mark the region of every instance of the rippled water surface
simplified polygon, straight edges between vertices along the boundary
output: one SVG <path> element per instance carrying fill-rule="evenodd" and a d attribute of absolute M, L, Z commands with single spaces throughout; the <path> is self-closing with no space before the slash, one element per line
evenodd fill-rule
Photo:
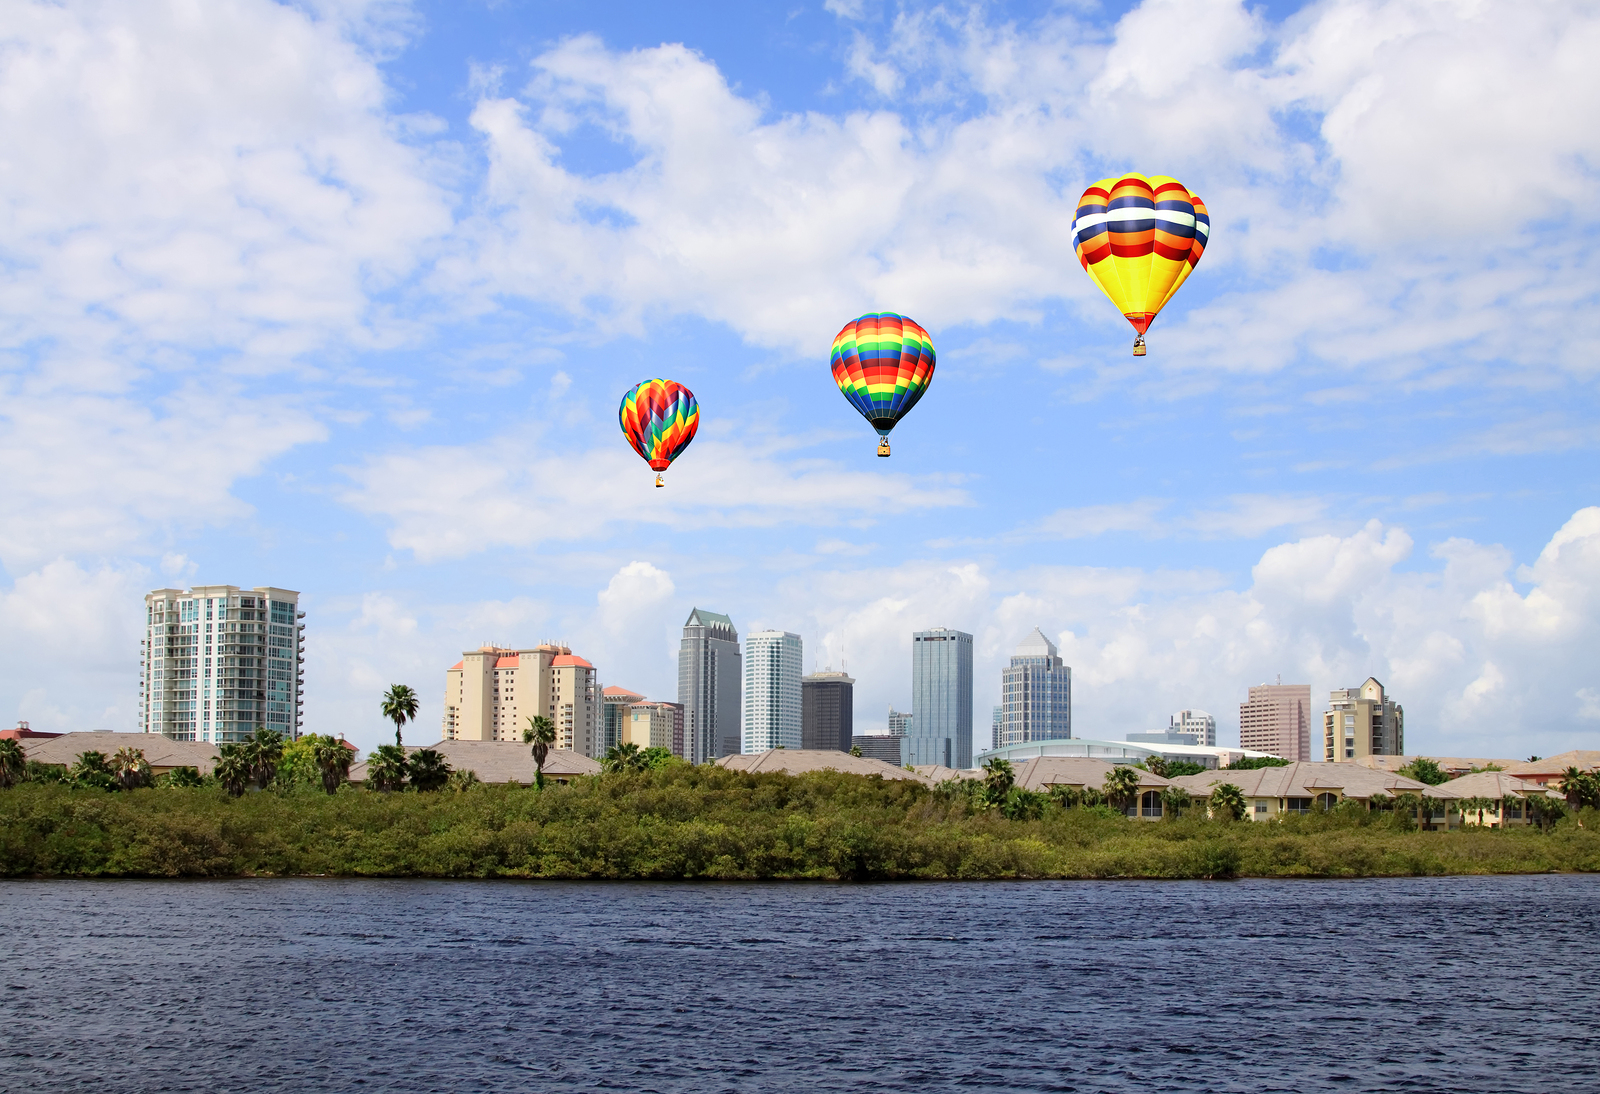
<path fill-rule="evenodd" d="M 4 991 L 0 993 L 0 1090 L 741 1091 L 1565 1091 L 1600 1088 L 1594 985 L 1600 984 L 1600 877 L 1547 876 L 1339 882 L 930 884 L 926 885 L 655 885 L 396 881 L 30 882 L 0 884 Z"/>

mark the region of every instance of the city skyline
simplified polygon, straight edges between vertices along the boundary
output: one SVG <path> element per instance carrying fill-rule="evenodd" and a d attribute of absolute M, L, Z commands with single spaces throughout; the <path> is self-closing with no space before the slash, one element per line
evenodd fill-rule
<path fill-rule="evenodd" d="M 0 539 L 0 641 L 10 643 L 0 705 L 41 729 L 127 729 L 140 723 L 137 602 L 147 590 L 255 578 L 298 590 L 315 632 L 301 716 L 369 747 L 389 733 L 371 697 L 404 680 L 423 694 L 422 724 L 441 724 L 439 671 L 488 638 L 517 645 L 558 634 L 609 677 L 667 700 L 676 694 L 677 627 L 695 602 L 715 605 L 747 628 L 799 632 L 817 663 L 850 664 L 863 731 L 903 703 L 910 632 L 943 620 L 972 634 L 979 744 L 1015 637 L 1038 623 L 1074 671 L 1074 733 L 1159 730 L 1174 709 L 1207 709 L 1230 741 L 1247 684 L 1281 675 L 1323 694 L 1373 676 L 1406 702 L 1408 747 L 1443 754 L 1542 753 L 1600 740 L 1600 494 L 1592 298 L 1600 289 L 1586 178 L 1593 88 L 1561 52 L 1590 33 L 1595 14 L 1580 5 L 1444 5 L 1281 4 L 1217 3 L 1179 62 L 1143 66 L 1163 4 L 949 6 L 845 2 L 709 7 L 400 3 L 168 5 L 145 0 L 89 7 L 21 2 L 0 125 L 12 214 L 0 227 L 10 385 L 0 431 L 8 521 Z M 1177 177 L 1210 211 L 1205 257 L 1149 331 L 1147 357 L 1073 252 L 1072 223 L 1085 186 L 1127 170 Z M 854 316 L 887 309 L 913 318 L 937 349 L 937 373 L 880 460 L 873 430 L 839 392 L 827 366 L 832 337 Z M 617 428 L 621 394 L 658 375 L 695 391 L 700 430 L 661 488 Z M 1443 196 L 1394 178 L 1451 178 Z M 1348 27 L 1386 26 L 1376 45 Z"/>

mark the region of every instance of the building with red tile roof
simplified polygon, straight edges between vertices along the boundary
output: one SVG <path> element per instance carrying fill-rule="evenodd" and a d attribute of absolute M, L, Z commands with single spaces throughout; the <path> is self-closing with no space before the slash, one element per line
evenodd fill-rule
<path fill-rule="evenodd" d="M 593 665 L 564 646 L 548 642 L 530 649 L 511 649 L 488 645 L 464 653 L 461 661 L 448 669 L 442 730 L 445 740 L 519 742 L 532 717 L 549 717 L 556 727 L 556 748 L 594 757 L 602 754 L 600 685 Z"/>

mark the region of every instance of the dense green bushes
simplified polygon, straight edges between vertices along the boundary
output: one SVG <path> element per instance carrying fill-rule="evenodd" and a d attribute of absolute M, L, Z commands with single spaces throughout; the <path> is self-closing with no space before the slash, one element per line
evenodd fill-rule
<path fill-rule="evenodd" d="M 1600 870 L 1600 835 L 1564 821 L 1551 832 L 1481 830 L 1434 833 L 1408 832 L 1404 817 L 1339 812 L 1269 823 L 1211 821 L 1194 817 L 1153 823 L 1129 820 L 1106 808 L 1065 808 L 1055 800 L 1028 801 L 1026 808 L 985 808 L 911 784 L 825 772 L 795 778 L 675 765 L 658 770 L 605 776 L 547 789 L 478 785 L 456 793 L 376 793 L 347 787 L 330 796 L 311 786 L 230 796 L 217 787 L 157 787 L 113 793 L 26 782 L 0 793 L 0 875 L 203 876 L 314 874 L 370 876 L 625 878 L 936 878 L 1344 876 Z"/>

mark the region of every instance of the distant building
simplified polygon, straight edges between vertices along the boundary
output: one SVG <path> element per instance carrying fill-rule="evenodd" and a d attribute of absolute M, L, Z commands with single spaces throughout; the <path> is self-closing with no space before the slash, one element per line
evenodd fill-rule
<path fill-rule="evenodd" d="M 993 747 L 1000 747 L 1036 741 L 1070 739 L 1072 735 L 1071 720 L 1071 668 L 1064 665 L 1054 644 L 1036 627 L 1022 640 L 1002 673 L 1002 717 L 1000 733 Z"/>
<path fill-rule="evenodd" d="M 1176 732 L 1170 729 L 1156 732 L 1130 732 L 1125 735 L 1125 739 L 1129 742 L 1144 745 L 1167 745 L 1190 746 L 1197 744 L 1193 734 Z"/>
<path fill-rule="evenodd" d="M 303 614 L 298 608 L 298 592 L 272 587 L 196 586 L 188 590 L 166 588 L 146 594 L 146 633 L 141 641 L 139 714 L 140 730 L 177 740 L 222 743 L 242 741 L 263 725 L 290 740 L 299 736 L 303 718 Z"/>
<path fill-rule="evenodd" d="M 531 717 L 548 717 L 556 727 L 556 748 L 592 757 L 603 755 L 604 709 L 594 666 L 564 646 L 546 643 L 532 649 L 512 649 L 486 645 L 463 654 L 462 660 L 447 671 L 442 732 L 445 740 L 478 740 L 520 742 Z"/>
<path fill-rule="evenodd" d="M 902 752 L 904 737 L 889 735 L 856 735 L 851 738 L 852 749 L 859 749 L 863 757 L 877 759 L 899 766 L 903 765 Z"/>
<path fill-rule="evenodd" d="M 1308 761 L 1312 759 L 1309 740 L 1310 685 L 1263 684 L 1249 688 L 1249 698 L 1240 708 L 1240 744 L 1242 749 L 1261 752 L 1293 761 Z"/>
<path fill-rule="evenodd" d="M 1208 746 L 1216 746 L 1216 722 L 1213 716 L 1202 710 L 1183 710 L 1175 713 L 1170 718 L 1168 732 L 1188 735 L 1193 738 L 1190 743 Z"/>
<path fill-rule="evenodd" d="M 888 731 L 891 736 L 904 737 L 909 735 L 913 720 L 912 713 L 897 711 L 891 707 L 888 716 Z"/>
<path fill-rule="evenodd" d="M 671 749 L 673 734 L 674 717 L 673 710 L 678 705 L 659 702 L 642 701 L 629 705 L 626 722 L 627 728 L 623 742 L 637 745 L 640 749 L 653 748 Z"/>
<path fill-rule="evenodd" d="M 907 762 L 914 765 L 935 764 L 962 769 L 972 764 L 973 680 L 972 635 L 942 627 L 914 633 L 912 654 L 913 720 L 907 738 Z"/>
<path fill-rule="evenodd" d="M 1359 688 L 1338 689 L 1331 692 L 1329 709 L 1323 715 L 1323 760 L 1327 762 L 1357 760 L 1368 756 L 1404 754 L 1403 707 L 1385 696 L 1383 685 L 1370 676 Z"/>
<path fill-rule="evenodd" d="M 825 671 L 802 677 L 802 706 L 801 747 L 807 749 L 835 749 L 848 752 L 852 746 L 853 732 L 853 679 L 843 672 Z"/>
<path fill-rule="evenodd" d="M 603 689 L 603 713 L 599 756 L 603 757 L 610 749 L 618 746 L 626 739 L 628 711 L 633 703 L 645 701 L 644 695 L 619 686 L 610 686 Z"/>
<path fill-rule="evenodd" d="M 990 748 L 997 747 L 1002 737 L 1003 715 L 1003 705 L 997 705 L 992 708 L 991 721 L 991 729 Z"/>
<path fill-rule="evenodd" d="M 748 755 L 779 748 L 801 748 L 802 710 L 801 678 L 803 659 L 802 639 L 798 634 L 770 630 L 753 632 L 746 636 L 744 655 L 744 701 L 741 752 Z"/>
<path fill-rule="evenodd" d="M 697 764 L 740 751 L 742 668 L 738 634 L 729 617 L 694 608 L 684 625 L 678 660 L 678 702 L 684 707 L 684 758 Z"/>

